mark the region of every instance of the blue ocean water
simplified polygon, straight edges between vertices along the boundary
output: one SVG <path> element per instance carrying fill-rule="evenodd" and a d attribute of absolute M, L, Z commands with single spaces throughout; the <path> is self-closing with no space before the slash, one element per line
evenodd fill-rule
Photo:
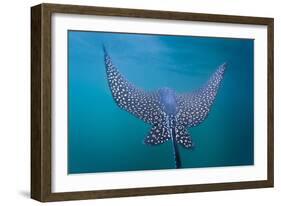
<path fill-rule="evenodd" d="M 144 139 L 152 127 L 117 106 L 113 100 L 107 83 L 102 45 L 105 45 L 114 63 L 125 77 L 135 85 L 146 90 L 152 90 L 167 87 L 173 88 L 178 92 L 188 92 L 202 87 L 220 64 L 227 62 L 228 66 L 218 94 L 207 119 L 201 125 L 188 129 L 196 146 L 192 151 L 179 146 L 183 168 L 216 167 L 250 165 L 254 165 L 254 116 L 253 109 L 254 39 L 214 38 L 200 37 L 130 34 L 81 31 L 68 31 L 68 174 L 104 172 L 164 169 L 174 169 L 174 163 L 172 141 L 156 146 L 149 146 L 142 143 Z"/>

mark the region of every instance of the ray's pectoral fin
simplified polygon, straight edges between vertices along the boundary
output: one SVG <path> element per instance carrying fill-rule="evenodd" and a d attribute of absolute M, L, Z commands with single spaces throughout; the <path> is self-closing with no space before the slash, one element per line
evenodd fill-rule
<path fill-rule="evenodd" d="M 157 124 L 153 126 L 150 131 L 146 138 L 145 137 L 144 143 L 150 145 L 156 145 L 161 144 L 165 142 L 170 139 L 169 133 L 167 128 L 160 124 Z"/>
<path fill-rule="evenodd" d="M 104 58 L 108 83 L 113 98 L 116 103 L 121 109 L 125 110 L 133 115 L 149 124 L 153 125 L 162 120 L 161 113 L 161 109 L 158 104 L 159 100 L 159 97 L 156 92 L 151 92 L 145 91 L 139 88 L 138 88 L 128 81 L 126 79 L 119 71 L 112 61 L 110 56 L 104 47 Z"/>
<path fill-rule="evenodd" d="M 178 120 L 185 126 L 189 127 L 193 127 L 198 125 L 204 121 L 207 117 L 210 111 L 211 107 L 214 102 L 219 88 L 224 75 L 224 73 L 227 67 L 226 63 L 222 64 L 219 67 L 210 78 L 208 82 L 201 88 L 193 92 L 178 95 L 178 99 L 180 110 L 181 111 Z"/>

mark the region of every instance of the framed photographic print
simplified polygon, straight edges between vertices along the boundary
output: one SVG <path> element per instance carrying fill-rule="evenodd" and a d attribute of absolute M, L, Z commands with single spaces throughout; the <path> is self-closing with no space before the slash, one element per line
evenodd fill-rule
<path fill-rule="evenodd" d="M 41 4 L 31 8 L 31 144 L 31 197 L 41 202 L 144 195 L 151 195 L 208 191 L 273 187 L 273 48 L 273 19 L 269 18 L 143 10 L 66 5 L 49 4 Z"/>

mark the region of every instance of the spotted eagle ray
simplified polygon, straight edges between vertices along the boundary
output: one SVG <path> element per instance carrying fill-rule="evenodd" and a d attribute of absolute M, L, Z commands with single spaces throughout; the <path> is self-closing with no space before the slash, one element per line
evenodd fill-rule
<path fill-rule="evenodd" d="M 192 92 L 179 94 L 173 89 L 165 87 L 155 91 L 146 91 L 140 88 L 138 88 L 125 78 L 114 65 L 109 55 L 104 46 L 103 46 L 106 71 L 107 78 L 110 90 L 114 100 L 120 108 L 128 112 L 152 126 L 151 130 L 143 142 L 149 145 L 155 145 L 162 144 L 171 139 L 173 149 L 175 164 L 175 168 L 181 168 L 181 161 L 178 146 L 179 143 L 185 148 L 189 149 L 194 147 L 190 134 L 187 129 L 188 128 L 197 126 L 205 120 L 209 113 L 224 75 L 227 64 L 225 63 L 219 66 L 204 86 Z"/>

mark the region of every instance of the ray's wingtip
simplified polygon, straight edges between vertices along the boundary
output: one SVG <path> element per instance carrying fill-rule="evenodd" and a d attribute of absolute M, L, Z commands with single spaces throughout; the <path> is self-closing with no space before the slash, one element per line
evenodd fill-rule
<path fill-rule="evenodd" d="M 227 61 L 226 63 L 225 61 L 221 66 L 224 70 L 227 69 L 228 65 Z"/>
<path fill-rule="evenodd" d="M 218 71 L 220 74 L 224 74 L 224 73 L 228 66 L 228 64 L 229 63 L 225 62 L 219 66 Z"/>
<path fill-rule="evenodd" d="M 107 55 L 108 54 L 104 43 L 103 42 L 102 46 L 104 54 Z"/>

